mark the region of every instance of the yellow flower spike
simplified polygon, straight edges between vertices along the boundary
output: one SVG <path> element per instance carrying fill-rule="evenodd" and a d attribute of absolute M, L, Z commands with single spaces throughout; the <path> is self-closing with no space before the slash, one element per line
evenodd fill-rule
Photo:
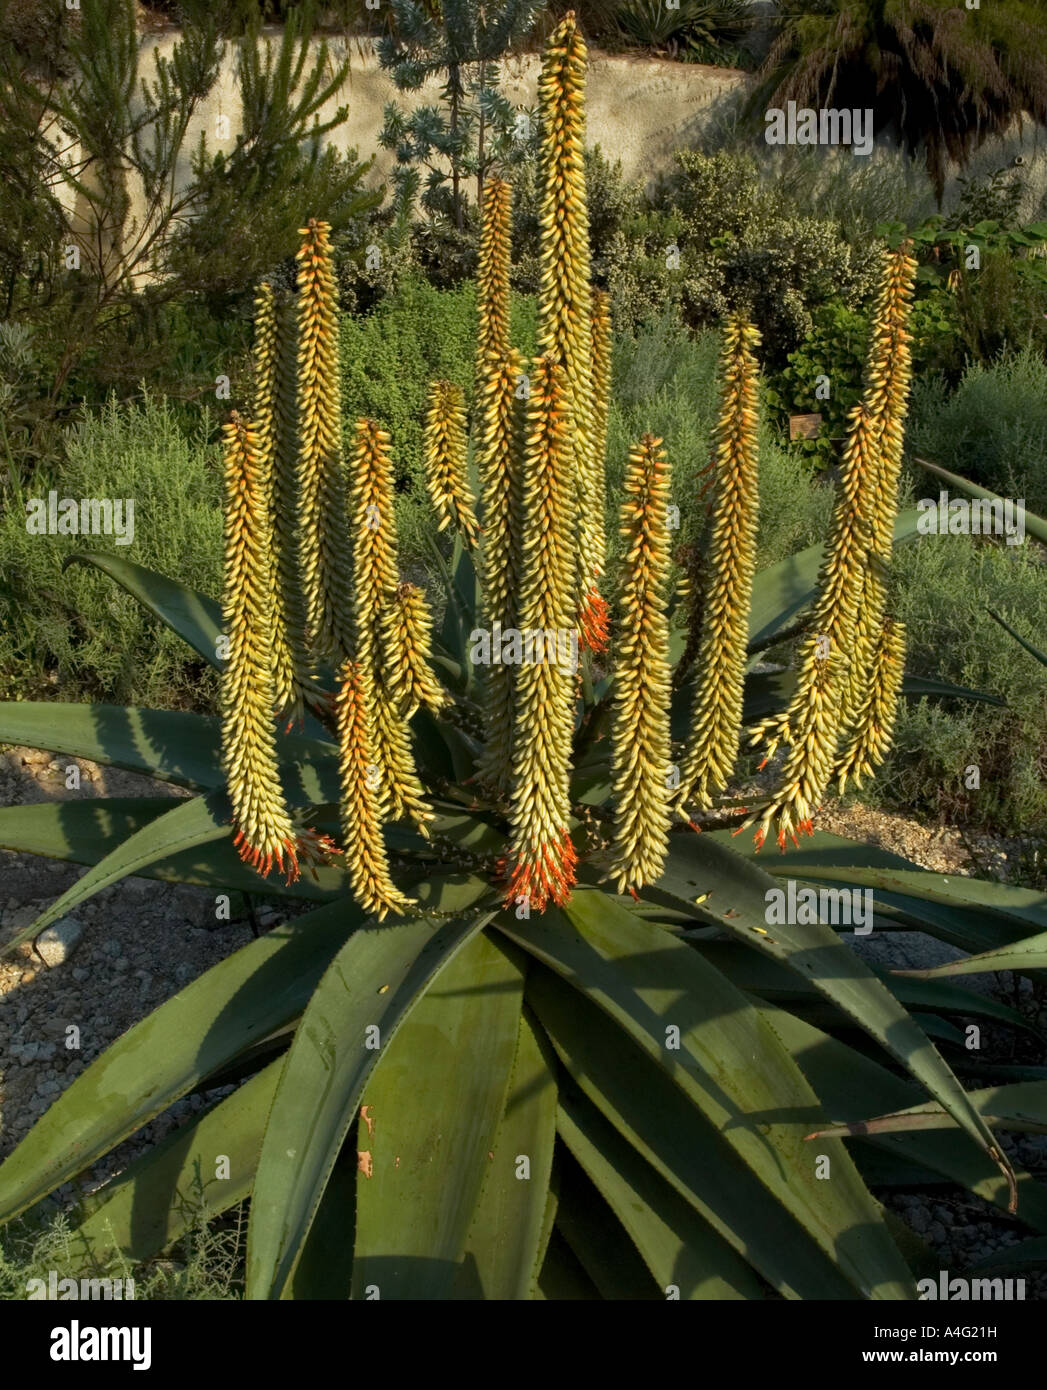
<path fill-rule="evenodd" d="M 904 424 L 911 384 L 911 334 L 908 329 L 917 263 L 905 246 L 888 257 L 884 277 L 875 303 L 864 404 L 876 423 L 878 452 L 876 477 L 870 491 L 868 511 L 869 547 L 861 581 L 861 590 L 845 698 L 844 725 L 849 729 L 864 701 L 873 668 L 887 604 L 887 583 L 898 502 L 898 489 L 904 442 Z"/>
<path fill-rule="evenodd" d="M 578 497 L 578 567 L 575 602 L 581 644 L 602 651 L 607 641 L 607 608 L 598 586 L 605 561 L 603 501 L 595 460 L 589 228 L 584 175 L 584 93 L 586 48 L 572 11 L 567 13 L 553 32 L 545 50 L 539 84 L 539 103 L 543 134 L 539 161 L 540 175 L 541 270 L 538 309 L 538 352 L 553 355 L 564 371 L 567 412 L 570 420 L 572 468 Z"/>
<path fill-rule="evenodd" d="M 818 636 L 823 653 L 833 652 L 841 659 L 835 667 L 840 683 L 840 726 L 844 726 L 848 682 L 871 534 L 869 516 L 875 504 L 875 488 L 878 475 L 878 425 L 865 403 L 859 403 L 851 411 L 830 530 L 817 581 L 817 595 L 810 622 L 810 630 Z M 810 695 L 808 689 L 799 683 L 787 710 L 752 727 L 748 736 L 750 744 L 762 744 L 766 761 L 772 757 L 780 741 L 789 741 L 793 719 L 805 709 Z"/>
<path fill-rule="evenodd" d="M 401 715 L 408 720 L 422 704 L 435 714 L 449 702 L 449 698 L 430 670 L 432 617 L 423 592 L 419 587 L 403 581 L 398 587 L 393 604 L 387 608 L 383 617 L 382 636 L 385 655 L 385 678 L 390 693 Z"/>
<path fill-rule="evenodd" d="M 809 693 L 802 709 L 796 709 L 791 727 L 791 747 L 782 772 L 782 788 L 762 811 L 749 816 L 735 833 L 739 833 L 759 821 L 756 837 L 757 848 L 761 847 L 771 824 L 776 825 L 778 846 L 784 852 L 787 838 L 798 844 L 798 833 L 813 833 L 812 821 L 831 778 L 839 739 L 839 674 L 841 658 L 838 654 L 826 654 L 816 635 L 810 635 L 801 646 L 798 685 Z"/>
<path fill-rule="evenodd" d="M 345 542 L 345 524 L 340 442 L 341 432 L 336 294 L 327 222 L 312 220 L 300 233 L 304 239 L 298 253 L 298 394 L 297 398 L 299 558 L 310 638 L 316 657 L 338 662 L 351 652 L 350 616 L 352 591 Z"/>
<path fill-rule="evenodd" d="M 271 644 L 275 713 L 301 723 L 304 714 L 303 689 L 311 674 L 305 647 L 304 621 L 295 560 L 294 509 L 294 472 L 295 462 L 293 394 L 287 390 L 288 380 L 293 388 L 293 365 L 288 376 L 285 338 L 291 325 L 285 314 L 278 314 L 272 287 L 263 282 L 255 298 L 254 390 L 253 413 L 259 444 L 260 486 L 270 520 L 269 589 L 272 599 Z"/>
<path fill-rule="evenodd" d="M 676 800 L 679 808 L 708 809 L 715 794 L 725 788 L 739 754 L 750 609 L 755 563 L 759 506 L 757 417 L 758 365 L 755 354 L 760 334 L 742 315 L 733 315 L 726 325 L 722 353 L 722 394 L 712 475 L 714 494 L 706 570 L 703 586 L 702 624 L 697 648 L 691 726 Z"/>
<path fill-rule="evenodd" d="M 476 397 L 482 399 L 492 360 L 496 363 L 502 360 L 510 351 L 510 273 L 512 189 L 508 183 L 498 178 L 489 178 L 484 185 L 482 229 L 476 280 L 479 327 L 476 360 Z"/>
<path fill-rule="evenodd" d="M 358 420 L 349 467 L 349 509 L 353 560 L 353 620 L 356 658 L 370 693 L 373 761 L 381 772 L 377 803 L 383 815 L 396 820 L 407 814 L 425 834 L 425 822 L 433 818 L 415 770 L 408 725 L 390 688 L 386 670 L 387 651 L 382 636 L 387 613 L 396 606 L 399 584 L 393 472 L 389 433 L 370 419 Z"/>
<path fill-rule="evenodd" d="M 512 350 L 499 360 L 491 358 L 480 403 L 480 433 L 477 456 L 483 522 L 482 567 L 483 621 L 489 635 L 516 628 L 516 609 L 521 570 L 520 539 L 522 527 L 520 479 L 522 439 L 521 418 L 523 411 L 515 393 L 526 366 L 520 353 Z M 497 662 L 484 668 L 482 689 L 483 704 L 484 748 L 476 777 L 497 792 L 507 792 L 511 778 L 514 693 L 512 667 Z"/>
<path fill-rule="evenodd" d="M 390 450 L 391 435 L 374 421 L 365 418 L 357 421 L 348 469 L 348 506 L 353 565 L 353 612 L 355 616 L 355 649 L 357 658 L 368 675 L 381 668 L 380 632 L 382 616 L 394 602 L 399 583 L 395 508 L 394 473 Z"/>
<path fill-rule="evenodd" d="M 430 384 L 423 439 L 424 461 L 427 489 L 438 520 L 438 532 L 452 526 L 468 548 L 473 549 L 477 543 L 478 529 L 474 513 L 475 501 L 466 479 L 467 440 L 464 395 L 460 387 L 447 380 L 439 380 Z"/>
<path fill-rule="evenodd" d="M 671 817 L 667 780 L 671 750 L 669 713 L 671 676 L 667 598 L 670 563 L 670 534 L 667 523 L 669 476 L 662 441 L 647 433 L 630 453 L 625 477 L 620 530 L 623 541 L 624 570 L 620 601 L 621 621 L 615 673 L 615 715 L 612 749 L 612 767 L 616 812 L 611 874 L 620 892 L 635 890 L 659 878 L 668 852 Z"/>
<path fill-rule="evenodd" d="M 569 836 L 570 804 L 569 788 L 573 732 L 575 676 L 544 650 L 542 659 L 517 666 L 511 819 L 510 876 L 507 904 L 525 899 L 532 910 L 543 911 L 549 899 L 558 904 L 568 899 L 575 879 L 576 852 Z M 551 355 L 543 355 L 534 362 L 528 411 L 522 482 L 522 552 L 517 625 L 524 635 L 553 634 L 557 650 L 567 634 L 575 632 L 576 552 L 573 523 L 577 498 L 570 471 L 571 446 L 564 371 Z"/>
<path fill-rule="evenodd" d="M 299 876 L 296 837 L 280 782 L 273 719 L 274 700 L 271 661 L 269 550 L 270 526 L 259 437 L 251 424 L 234 412 L 223 428 L 225 498 L 225 546 L 223 620 L 229 645 L 227 664 L 222 676 L 222 749 L 239 855 L 265 877 L 275 862 L 290 882 Z"/>
<path fill-rule="evenodd" d="M 849 739 L 835 771 L 839 794 L 843 794 L 849 776 L 860 789 L 862 775 L 874 776 L 875 768 L 883 762 L 890 747 L 904 674 L 905 646 L 905 628 L 902 623 L 888 619 L 882 627 L 864 699 L 856 712 Z"/>
<path fill-rule="evenodd" d="M 381 919 L 389 912 L 401 914 L 418 905 L 400 892 L 391 881 L 382 831 L 377 780 L 378 770 L 371 757 L 372 726 L 368 685 L 357 663 L 346 659 L 338 670 L 339 690 L 336 702 L 336 712 L 340 752 L 339 765 L 342 795 L 341 818 L 345 860 L 355 898 L 366 911 L 375 913 Z"/>

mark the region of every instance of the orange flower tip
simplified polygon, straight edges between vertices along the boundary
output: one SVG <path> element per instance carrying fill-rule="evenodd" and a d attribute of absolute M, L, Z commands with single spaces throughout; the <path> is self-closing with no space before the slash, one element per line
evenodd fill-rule
<path fill-rule="evenodd" d="M 697 834 L 702 834 L 702 829 L 692 819 L 688 818 L 687 822 L 691 829 Z"/>
<path fill-rule="evenodd" d="M 629 886 L 628 891 L 634 901 L 638 903 L 640 900 L 639 896 L 635 889 Z"/>
<path fill-rule="evenodd" d="M 784 854 L 786 851 L 786 833 L 784 829 L 780 829 L 778 833 L 777 840 L 780 852 Z"/>
<path fill-rule="evenodd" d="M 766 836 L 765 830 L 761 827 L 754 833 L 754 843 L 756 852 L 760 852 L 764 844 Z M 740 830 L 733 833 L 736 834 L 740 833 Z"/>
<path fill-rule="evenodd" d="M 762 770 L 767 764 L 770 760 L 770 755 L 767 755 L 758 765 L 758 770 Z"/>

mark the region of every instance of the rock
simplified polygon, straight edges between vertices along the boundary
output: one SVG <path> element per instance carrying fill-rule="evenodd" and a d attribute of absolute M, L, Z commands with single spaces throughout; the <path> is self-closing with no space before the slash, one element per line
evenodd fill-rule
<path fill-rule="evenodd" d="M 81 940 L 83 933 L 82 925 L 73 917 L 63 917 L 46 929 L 36 940 L 36 949 L 48 966 L 52 968 L 66 962 L 71 956 Z"/>
<path fill-rule="evenodd" d="M 130 967 L 130 960 L 125 956 L 119 956 L 113 963 L 114 970 L 120 972 L 126 972 Z"/>
<path fill-rule="evenodd" d="M 912 1227 L 917 1233 L 922 1234 L 928 1232 L 930 1225 L 930 1218 L 928 1212 L 923 1207 L 915 1207 L 910 1209 L 909 1216 L 909 1222 Z"/>

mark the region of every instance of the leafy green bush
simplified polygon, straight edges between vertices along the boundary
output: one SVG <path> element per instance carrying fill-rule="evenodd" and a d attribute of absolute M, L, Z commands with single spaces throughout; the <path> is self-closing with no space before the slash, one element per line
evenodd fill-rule
<path fill-rule="evenodd" d="M 342 319 L 340 348 L 343 423 L 347 448 L 354 421 L 361 416 L 372 417 L 392 433 L 397 470 L 399 535 L 404 553 L 416 560 L 426 554 L 424 531 L 431 528 L 422 467 L 422 435 L 428 385 L 434 378 L 447 378 L 464 389 L 467 405 L 472 401 L 477 309 L 474 285 L 468 284 L 452 290 L 438 290 L 419 277 L 405 277 L 396 296 L 382 302 L 370 317 Z M 513 334 L 526 354 L 534 349 L 534 300 L 517 295 L 513 304 Z"/>
<path fill-rule="evenodd" d="M 941 374 L 915 380 L 909 439 L 912 451 L 1005 496 L 1025 498 L 1028 508 L 1041 514 L 1047 512 L 1047 364 L 1037 352 L 1026 350 L 987 364 L 970 364 L 955 392 L 948 394 Z M 937 489 L 928 482 L 927 496 L 937 496 Z"/>
<path fill-rule="evenodd" d="M 903 702 L 890 755 L 862 797 L 872 803 L 1011 833 L 1041 833 L 1047 822 L 1047 696 L 1042 667 L 1016 648 L 1012 637 L 989 616 L 989 608 L 1033 636 L 1047 631 L 1047 570 L 1041 548 L 1028 539 L 1022 548 L 974 541 L 966 536 L 929 536 L 895 550 L 896 613 L 907 626 L 910 641 L 907 669 L 916 675 L 934 675 L 966 687 L 990 691 L 1006 701 L 1006 708 L 930 701 Z M 979 769 L 979 787 L 966 787 L 965 770 L 974 764 Z"/>
<path fill-rule="evenodd" d="M 811 329 L 814 309 L 834 296 L 853 306 L 872 290 L 880 251 L 873 242 L 852 247 L 835 221 L 806 216 L 777 189 L 763 181 L 757 160 L 745 154 L 677 151 L 676 167 L 647 206 L 616 232 L 607 255 L 607 278 L 622 326 L 648 318 L 666 306 L 676 307 L 684 322 L 693 329 L 710 326 L 732 308 L 744 304 L 764 336 L 763 359 L 778 366 Z"/>
<path fill-rule="evenodd" d="M 205 415 L 194 434 L 187 437 L 176 409 L 148 394 L 139 406 L 114 402 L 88 416 L 67 438 L 65 466 L 60 477 L 37 476 L 29 487 L 16 489 L 0 520 L 0 672 L 9 690 L 31 692 L 50 677 L 81 695 L 120 701 L 199 707 L 213 701 L 217 683 L 176 637 L 95 572 L 74 566 L 62 573 L 62 561 L 73 552 L 87 548 L 130 558 L 154 570 L 177 568 L 194 576 L 194 585 L 211 594 L 220 592 L 222 525 L 216 453 L 206 443 L 210 425 Z M 117 546 L 116 536 L 38 535 L 27 532 L 27 500 L 46 497 L 52 487 L 60 498 L 134 499 L 134 543 Z"/>

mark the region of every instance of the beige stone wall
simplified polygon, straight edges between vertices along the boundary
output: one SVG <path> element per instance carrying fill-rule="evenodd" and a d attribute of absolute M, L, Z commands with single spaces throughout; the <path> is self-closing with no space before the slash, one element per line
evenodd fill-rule
<path fill-rule="evenodd" d="M 743 95 L 749 78 L 734 70 L 675 63 L 659 59 L 608 55 L 591 53 L 587 90 L 588 135 L 611 159 L 620 159 L 625 176 L 650 179 L 667 166 L 674 148 L 699 142 L 704 130 Z M 361 158 L 377 155 L 369 182 L 381 183 L 394 160 L 391 153 L 377 148 L 385 104 L 392 99 L 405 109 L 436 100 L 440 83 L 434 78 L 417 93 L 398 94 L 389 76 L 381 71 L 369 43 L 331 39 L 328 44 L 333 62 L 350 59 L 349 77 L 331 106 L 347 105 L 349 119 L 327 137 L 338 149 L 355 148 Z M 193 121 L 179 177 L 188 178 L 191 152 L 202 129 L 211 148 L 232 147 L 239 124 L 234 52 L 229 49 L 216 87 Z M 980 151 L 972 168 L 979 173 L 989 172 L 1023 154 L 1030 188 L 1026 211 L 1031 211 L 1047 191 L 1047 152 L 1043 135 L 1030 125 L 1005 142 L 994 142 Z M 538 56 L 506 60 L 503 79 L 505 96 L 515 105 L 525 107 L 537 104 Z M 169 55 L 178 35 L 170 29 L 143 37 L 142 76 L 151 74 L 154 51 Z M 131 189 L 132 217 L 140 217 L 145 206 L 139 190 Z M 228 117 L 228 131 L 224 139 L 217 137 L 219 116 Z M 271 42 L 277 35 L 274 30 L 266 32 Z"/>

